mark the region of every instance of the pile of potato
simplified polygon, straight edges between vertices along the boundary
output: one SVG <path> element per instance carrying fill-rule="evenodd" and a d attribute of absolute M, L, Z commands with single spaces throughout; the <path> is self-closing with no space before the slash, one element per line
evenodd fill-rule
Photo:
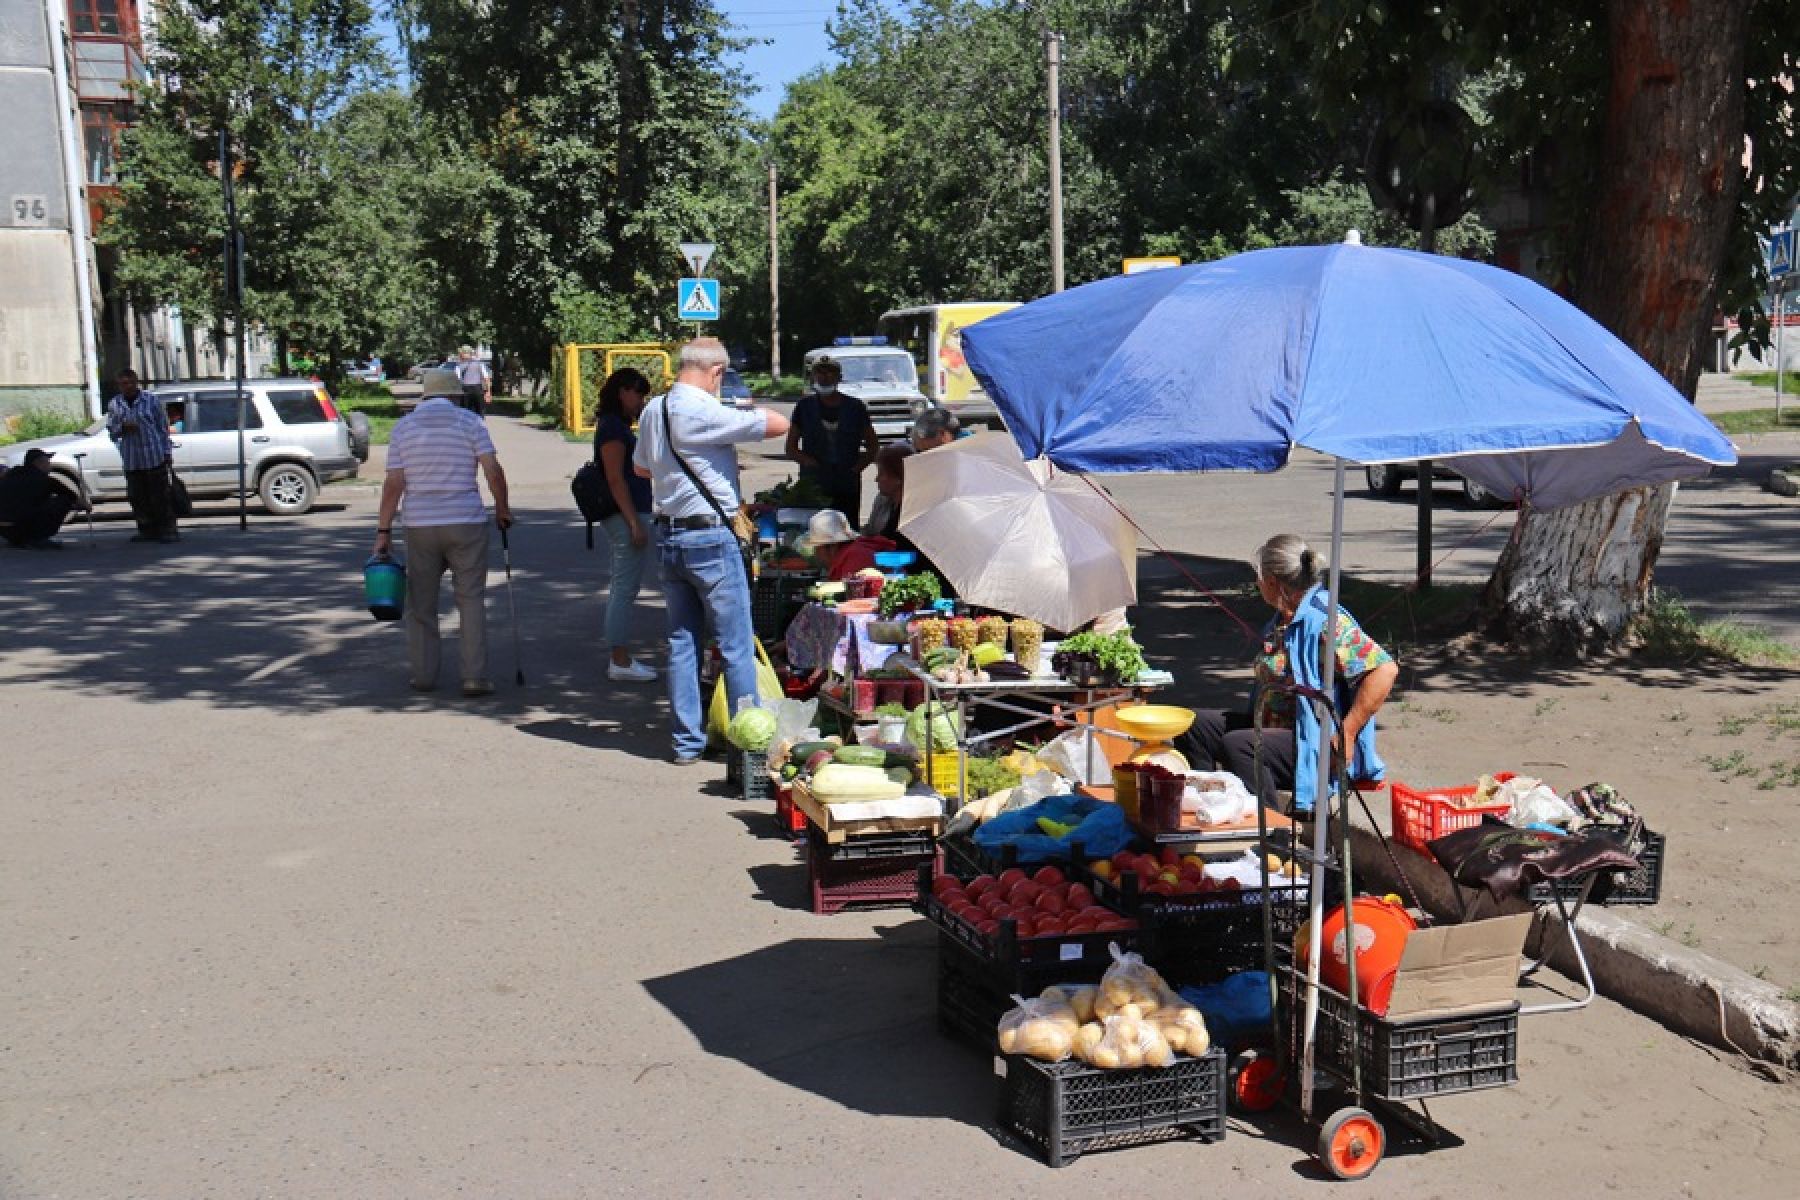
<path fill-rule="evenodd" d="M 1056 1063 L 1073 1057 L 1095 1068 L 1112 1069 L 1171 1066 L 1177 1054 L 1204 1055 L 1211 1045 L 1201 1012 L 1181 999 L 1137 954 L 1122 954 L 1114 949 L 1114 961 L 1099 985 L 1050 987 L 1034 999 L 1022 999 L 1000 1019 L 998 1034 L 1000 1050 Z"/>

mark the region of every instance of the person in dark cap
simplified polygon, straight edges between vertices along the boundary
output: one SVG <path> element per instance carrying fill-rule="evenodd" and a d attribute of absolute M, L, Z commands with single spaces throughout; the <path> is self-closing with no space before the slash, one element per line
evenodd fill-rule
<path fill-rule="evenodd" d="M 52 455 L 35 446 L 27 452 L 20 467 L 0 475 L 0 534 L 11 546 L 39 550 L 61 550 L 63 544 L 54 538 L 69 514 L 81 501 L 51 476 Z"/>

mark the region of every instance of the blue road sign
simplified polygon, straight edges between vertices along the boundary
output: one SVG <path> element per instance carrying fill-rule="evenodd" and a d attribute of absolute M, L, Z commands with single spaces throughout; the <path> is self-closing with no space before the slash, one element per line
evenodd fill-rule
<path fill-rule="evenodd" d="M 1796 231 L 1792 228 L 1773 232 L 1770 236 L 1767 249 L 1769 274 L 1772 281 L 1779 281 L 1784 277 L 1795 272 Z"/>
<path fill-rule="evenodd" d="M 719 280 L 708 278 L 682 278 L 678 285 L 678 319 L 684 321 L 716 321 L 720 318 Z"/>

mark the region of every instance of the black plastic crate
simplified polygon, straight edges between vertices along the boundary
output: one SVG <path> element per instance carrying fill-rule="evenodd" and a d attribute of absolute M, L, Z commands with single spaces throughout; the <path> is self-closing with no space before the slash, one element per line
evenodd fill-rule
<path fill-rule="evenodd" d="M 997 1032 L 1000 1017 L 1014 1005 L 1013 994 L 999 982 L 997 974 L 941 930 L 938 936 L 937 974 L 937 1020 L 939 1031 L 990 1055 L 997 1052 Z"/>
<path fill-rule="evenodd" d="M 852 905 L 906 906 L 915 903 L 918 873 L 932 871 L 935 861 L 935 848 L 909 855 L 874 857 L 848 856 L 838 853 L 843 846 L 830 844 L 819 831 L 809 823 L 806 846 L 810 892 L 813 912 L 823 915 L 836 913 Z"/>
<path fill-rule="evenodd" d="M 787 626 L 805 604 L 807 591 L 823 577 L 817 572 L 793 572 L 764 569 L 753 583 L 751 610 L 753 629 L 757 637 L 766 642 L 778 641 L 784 637 Z"/>
<path fill-rule="evenodd" d="M 1081 843 L 1069 843 L 1066 857 L 1025 864 L 1019 861 L 1016 846 L 1005 845 L 998 854 L 988 852 L 965 833 L 945 837 L 942 841 L 946 859 L 946 869 L 966 882 L 982 874 L 999 875 L 1002 871 L 1016 867 L 1032 873 L 1042 866 L 1053 865 L 1065 870 L 1071 862 L 1079 864 L 1083 859 Z M 1070 874 L 1071 878 L 1086 880 L 1085 872 L 1080 875 Z"/>
<path fill-rule="evenodd" d="M 1019 939 L 1014 922 L 1006 919 L 993 934 L 984 934 L 947 910 L 931 892 L 932 871 L 925 869 L 917 874 L 914 908 L 939 928 L 943 936 L 978 963 L 993 984 L 1005 994 L 1034 995 L 1053 983 L 1097 981 L 1113 961 L 1110 946 L 1117 945 L 1121 951 L 1139 950 L 1143 937 L 1142 929 L 1103 931 Z"/>
<path fill-rule="evenodd" d="M 1215 1048 L 1199 1058 L 1180 1057 L 1171 1067 L 1105 1071 L 1073 1061 L 1051 1064 L 1016 1055 L 996 1058 L 996 1072 L 1000 1076 L 997 1122 L 1035 1149 L 1052 1168 L 1062 1166 L 1084 1153 L 1185 1136 L 1215 1143 L 1226 1136 L 1226 1060 L 1222 1051 Z"/>
<path fill-rule="evenodd" d="M 1647 906 L 1659 903 L 1662 888 L 1666 843 L 1664 835 L 1645 829 L 1643 833 L 1644 847 L 1637 855 L 1639 864 L 1635 869 L 1603 872 L 1594 880 L 1587 902 L 1608 906 Z M 1534 903 L 1550 903 L 1558 892 L 1570 904 L 1580 897 L 1582 882 L 1576 879 L 1539 882 L 1528 891 L 1528 898 Z M 1625 834 L 1620 830 L 1619 839 L 1624 840 Z"/>
<path fill-rule="evenodd" d="M 734 747 L 727 750 L 727 785 L 738 788 L 741 796 L 747 802 L 772 802 L 774 798 L 774 788 L 768 772 L 766 753 L 741 750 Z"/>
<path fill-rule="evenodd" d="M 1335 1074 L 1348 1080 L 1351 1066 L 1351 1020 L 1355 1022 L 1363 1088 L 1392 1100 L 1413 1100 L 1506 1086 L 1517 1082 L 1518 1005 L 1477 1013 L 1394 1021 L 1386 1020 L 1326 989 L 1320 989 L 1317 1030 L 1318 1062 Z M 1304 994 L 1296 977 L 1287 975 L 1281 989 L 1284 1022 L 1301 1011 L 1298 998 Z"/>
<path fill-rule="evenodd" d="M 912 830 L 848 835 L 842 842 L 830 843 L 818 836 L 817 841 L 823 853 L 830 859 L 841 860 L 909 858 L 916 861 L 933 859 L 936 852 L 936 840 L 931 830 Z"/>

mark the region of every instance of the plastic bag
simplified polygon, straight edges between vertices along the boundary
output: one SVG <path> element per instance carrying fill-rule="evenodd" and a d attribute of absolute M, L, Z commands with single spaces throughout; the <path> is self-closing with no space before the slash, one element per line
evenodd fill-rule
<path fill-rule="evenodd" d="M 1199 1010 L 1211 1034 L 1228 1051 L 1237 1051 L 1268 1035 L 1272 1013 L 1271 988 L 1268 974 L 1261 971 L 1247 971 L 1232 975 L 1219 983 L 1198 987 L 1187 987 L 1180 990 L 1179 996 Z"/>
<path fill-rule="evenodd" d="M 1565 829 L 1579 820 L 1580 815 L 1576 809 L 1546 785 L 1537 780 L 1521 776 L 1503 782 L 1495 795 L 1495 803 L 1506 802 L 1510 805 L 1506 819 L 1508 823 L 1521 827 L 1544 825 Z"/>
<path fill-rule="evenodd" d="M 1172 1052 L 1199 1057 L 1210 1049 L 1211 1042 L 1204 1016 L 1195 1006 L 1179 1000 L 1151 1013 L 1147 1019 L 1162 1034 Z"/>
<path fill-rule="evenodd" d="M 1059 795 L 993 817 L 972 831 L 972 840 L 984 850 L 999 856 L 1008 845 L 1014 848 L 1019 864 L 1034 864 L 1069 860 L 1077 843 L 1087 858 L 1109 857 L 1128 846 L 1134 836 L 1119 806 L 1087 797 Z M 1068 831 L 1059 834 L 1045 828 L 1040 821 Z"/>
<path fill-rule="evenodd" d="M 1080 1023 L 1073 1008 L 1065 1002 L 1040 998 L 1025 999 L 1015 995 L 1016 1006 L 1003 1014 L 998 1023 L 998 1041 L 1000 1050 L 1007 1054 L 1018 1054 L 1048 1062 L 1062 1062 L 1070 1056 Z"/>
<path fill-rule="evenodd" d="M 716 744 L 725 744 L 725 736 L 732 716 L 736 709 L 728 695 L 726 675 L 722 672 L 716 681 L 708 712 L 707 728 L 709 735 Z M 785 692 L 760 639 L 755 641 L 756 672 L 758 691 L 760 700 L 780 700 Z"/>
<path fill-rule="evenodd" d="M 1076 985 L 1056 985 L 1046 988 L 1039 997 L 1046 1002 L 1065 1004 L 1073 1010 L 1078 1021 L 1084 1024 L 1094 1020 L 1094 1010 L 1099 994 L 1098 986 L 1093 984 Z"/>
<path fill-rule="evenodd" d="M 772 705 L 776 714 L 776 729 L 774 742 L 791 744 L 796 741 L 818 740 L 818 731 L 815 725 L 818 703 L 817 699 L 796 700 L 784 696 Z M 767 699 L 761 702 L 763 707 L 771 707 Z M 805 736 L 810 732 L 812 737 Z"/>
<path fill-rule="evenodd" d="M 1134 1014 L 1120 1013 L 1080 1028 L 1073 1039 L 1073 1051 L 1088 1065 L 1103 1069 L 1131 1069 L 1141 1067 L 1169 1067 L 1175 1062 L 1175 1053 L 1159 1026 L 1152 1021 Z"/>
<path fill-rule="evenodd" d="M 1141 1017 L 1164 1007 L 1179 1004 L 1179 1000 L 1160 975 L 1136 953 L 1120 951 L 1116 943 L 1109 946 L 1113 961 L 1102 977 L 1095 1005 L 1095 1016 L 1104 1018 L 1119 1014 Z"/>
<path fill-rule="evenodd" d="M 1110 784 L 1112 767 L 1098 743 L 1098 736 L 1091 727 L 1079 726 L 1063 732 L 1036 754 L 1039 764 L 1075 783 L 1091 785 Z"/>
<path fill-rule="evenodd" d="M 1256 800 L 1237 776 L 1229 772 L 1191 772 L 1188 777 L 1190 782 L 1184 793 L 1182 805 L 1184 811 L 1196 814 L 1202 824 L 1211 825 L 1233 824 L 1256 816 Z"/>

